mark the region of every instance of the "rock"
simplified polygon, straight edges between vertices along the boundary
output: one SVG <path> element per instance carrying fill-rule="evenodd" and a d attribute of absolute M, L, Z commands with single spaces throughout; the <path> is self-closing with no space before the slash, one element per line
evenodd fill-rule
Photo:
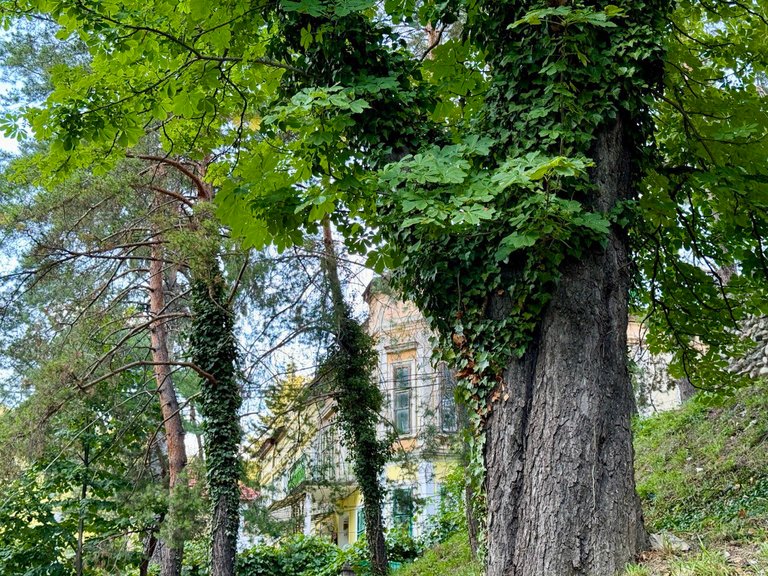
<path fill-rule="evenodd" d="M 683 552 L 687 552 L 691 550 L 690 544 L 670 533 L 662 533 L 660 534 L 651 534 L 649 538 L 651 547 L 654 550 L 659 550 Z"/>
<path fill-rule="evenodd" d="M 764 376 L 768 375 L 768 366 L 764 366 L 760 368 L 758 373 L 759 373 L 760 376 Z"/>

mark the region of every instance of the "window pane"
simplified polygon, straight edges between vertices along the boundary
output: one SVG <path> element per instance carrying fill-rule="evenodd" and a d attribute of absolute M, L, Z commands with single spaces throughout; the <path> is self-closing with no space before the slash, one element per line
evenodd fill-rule
<path fill-rule="evenodd" d="M 410 388 L 410 366 L 405 365 L 403 366 L 398 366 L 394 368 L 394 374 L 395 388 Z"/>
<path fill-rule="evenodd" d="M 399 434 L 408 434 L 411 430 L 411 366 L 407 363 L 392 366 L 395 392 L 394 393 L 394 423 Z"/>
<path fill-rule="evenodd" d="M 395 489 L 393 492 L 393 522 L 395 526 L 406 528 L 410 534 L 412 530 L 413 504 L 412 490 L 408 489 Z"/>
<path fill-rule="evenodd" d="M 357 525 L 356 528 L 356 532 L 358 537 L 365 533 L 365 521 L 364 508 L 358 508 L 356 515 L 356 521 Z"/>
<path fill-rule="evenodd" d="M 406 408 L 396 410 L 395 415 L 395 422 L 397 429 L 398 433 L 403 434 L 410 432 L 410 410 L 407 406 Z"/>

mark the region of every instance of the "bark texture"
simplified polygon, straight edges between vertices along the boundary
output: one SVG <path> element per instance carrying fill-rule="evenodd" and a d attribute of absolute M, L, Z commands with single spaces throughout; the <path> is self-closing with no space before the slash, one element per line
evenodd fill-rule
<path fill-rule="evenodd" d="M 580 261 L 567 263 L 553 298 L 543 316 L 534 341 L 523 358 L 506 366 L 503 381 L 510 399 L 495 405 L 487 420 L 485 452 L 488 511 L 488 576 L 615 576 L 647 543 L 634 482 L 630 418 L 635 406 L 626 363 L 627 310 L 629 278 L 626 240 L 620 232 L 613 230 L 604 249 L 598 246 Z M 621 120 L 599 135 L 592 155 L 596 162 L 592 178 L 598 187 L 592 209 L 607 211 L 632 193 L 632 169 Z M 491 308 L 502 315 L 507 306 L 498 298 Z"/>
<path fill-rule="evenodd" d="M 237 532 L 233 536 L 230 526 L 231 518 L 233 513 L 230 509 L 230 499 L 225 495 L 221 495 L 214 506 L 212 522 L 211 563 L 211 576 L 233 576 L 236 556 L 236 550 Z M 236 510 L 233 514 L 239 514 Z"/>
<path fill-rule="evenodd" d="M 154 374 L 159 396 L 168 456 L 169 500 L 169 509 L 164 521 L 169 527 L 170 541 L 164 543 L 161 556 L 161 576 L 180 576 L 183 557 L 183 535 L 176 525 L 178 514 L 175 510 L 173 494 L 181 479 L 181 474 L 187 463 L 184 433 L 177 395 L 172 381 L 167 326 L 163 320 L 157 320 L 151 325 L 150 334 Z M 149 269 L 150 313 L 153 319 L 157 319 L 166 313 L 166 303 L 163 279 L 163 252 L 161 243 L 157 242 L 152 245 Z"/>
<path fill-rule="evenodd" d="M 475 492 L 472 484 L 468 482 L 465 486 L 465 503 L 466 508 L 465 512 L 467 521 L 468 537 L 471 555 L 473 559 L 477 559 L 479 546 L 479 537 L 480 529 L 478 519 L 476 516 L 473 503 L 475 498 Z"/>

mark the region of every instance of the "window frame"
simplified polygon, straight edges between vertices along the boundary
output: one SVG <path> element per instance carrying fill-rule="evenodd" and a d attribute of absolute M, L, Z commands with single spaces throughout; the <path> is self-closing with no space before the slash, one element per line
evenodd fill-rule
<path fill-rule="evenodd" d="M 458 408 L 455 396 L 457 382 L 455 376 L 446 363 L 442 362 L 439 369 L 439 401 L 440 429 L 441 433 L 448 434 L 453 434 L 458 432 L 459 424 L 459 419 Z M 450 405 L 452 412 L 452 426 L 446 426 L 446 420 L 445 415 L 446 409 L 446 405 Z"/>
<path fill-rule="evenodd" d="M 399 528 L 407 525 L 407 533 L 412 536 L 413 530 L 415 511 L 415 501 L 412 487 L 397 487 L 392 489 L 392 522 L 393 528 Z M 398 502 L 407 501 L 409 510 L 405 512 L 398 510 Z M 400 500 L 399 495 L 408 497 Z"/>
<path fill-rule="evenodd" d="M 393 424 L 399 436 L 408 436 L 414 434 L 413 409 L 413 381 L 414 373 L 412 360 L 391 362 L 392 391 L 393 403 Z M 403 413 L 407 415 L 407 429 L 400 428 L 399 415 Z M 407 378 L 404 380 L 399 380 L 397 375 L 399 370 L 407 370 Z M 406 401 L 406 406 L 398 406 L 399 402 L 403 397 Z M 399 385 L 401 381 L 406 383 L 405 387 Z"/>

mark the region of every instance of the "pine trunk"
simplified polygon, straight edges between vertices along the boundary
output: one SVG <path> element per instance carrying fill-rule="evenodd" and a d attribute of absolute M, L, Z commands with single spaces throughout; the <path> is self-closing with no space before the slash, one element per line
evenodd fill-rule
<path fill-rule="evenodd" d="M 560 283 L 542 319 L 534 341 L 523 358 L 508 365 L 503 375 L 508 399 L 495 405 L 487 420 L 485 453 L 488 512 L 488 576 L 616 576 L 647 543 L 633 477 L 633 452 L 630 418 L 635 406 L 626 363 L 629 277 L 626 239 L 614 230 L 604 248 L 598 247 L 581 260 L 564 266 Z M 621 120 L 617 122 L 598 136 L 593 154 L 596 164 L 592 177 L 598 188 L 593 209 L 607 212 L 620 200 L 632 195 L 631 166 Z M 493 307 L 502 314 L 506 304 L 497 299 Z"/>
<path fill-rule="evenodd" d="M 161 576 L 180 576 L 183 556 L 183 535 L 177 527 L 178 514 L 175 510 L 174 492 L 181 479 L 181 474 L 187 463 L 183 426 L 177 396 L 172 381 L 167 327 L 163 320 L 157 320 L 150 327 L 150 337 L 154 372 L 160 403 L 168 454 L 169 508 L 164 521 L 169 528 L 165 532 L 171 536 L 164 544 L 161 555 Z M 163 280 L 163 257 L 162 244 L 156 242 L 152 247 L 149 267 L 150 313 L 154 320 L 166 313 L 165 291 Z M 160 240 L 157 235 L 154 240 Z"/>

